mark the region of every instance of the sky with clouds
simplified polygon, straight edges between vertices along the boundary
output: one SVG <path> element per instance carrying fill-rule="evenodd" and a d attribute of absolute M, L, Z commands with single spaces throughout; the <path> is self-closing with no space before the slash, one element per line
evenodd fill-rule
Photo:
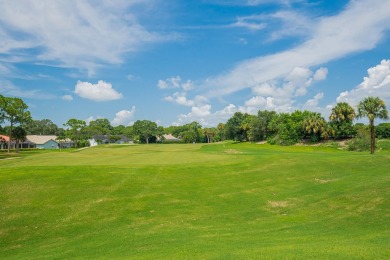
<path fill-rule="evenodd" d="M 274 110 L 278 112 L 289 112 L 306 109 L 320 112 L 326 118 L 336 102 L 347 102 L 354 106 L 366 96 L 380 96 L 390 108 L 390 11 L 390 1 L 378 0 L 190 0 L 89 0 L 0 0 L 0 95 L 22 98 L 28 105 L 34 119 L 50 119 L 61 127 L 71 117 L 87 121 L 106 117 L 114 125 L 130 125 L 137 120 L 151 120 L 163 126 L 178 125 L 196 121 L 205 126 L 214 126 L 225 122 L 237 111 L 256 114 L 258 110 Z"/>

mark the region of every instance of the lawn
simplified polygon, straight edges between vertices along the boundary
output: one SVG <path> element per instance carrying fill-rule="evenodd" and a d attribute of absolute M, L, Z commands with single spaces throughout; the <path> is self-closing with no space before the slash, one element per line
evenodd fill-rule
<path fill-rule="evenodd" d="M 334 259 L 390 259 L 390 151 L 384 148 L 372 156 L 367 152 L 361 153 L 345 151 L 330 147 L 299 146 L 285 147 L 245 143 L 220 143 L 211 145 L 193 144 L 100 146 L 79 151 L 34 152 L 12 160 L 0 160 L 0 259 L 36 259 L 73 258 L 106 259 L 125 258 L 148 259 Z"/>

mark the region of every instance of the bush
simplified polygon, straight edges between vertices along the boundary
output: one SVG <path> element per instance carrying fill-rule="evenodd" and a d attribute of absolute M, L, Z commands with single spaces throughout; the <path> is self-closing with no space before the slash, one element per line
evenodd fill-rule
<path fill-rule="evenodd" d="M 348 143 L 348 150 L 355 151 L 369 151 L 370 149 L 370 143 L 371 141 L 370 134 L 369 130 L 365 128 L 362 128 L 358 130 L 355 138 L 351 139 Z"/>
<path fill-rule="evenodd" d="M 381 123 L 375 127 L 375 134 L 377 138 L 382 139 L 390 138 L 390 123 Z"/>

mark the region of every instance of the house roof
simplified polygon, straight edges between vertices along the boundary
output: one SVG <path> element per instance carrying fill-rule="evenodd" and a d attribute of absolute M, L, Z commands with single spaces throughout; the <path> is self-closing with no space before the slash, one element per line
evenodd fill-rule
<path fill-rule="evenodd" d="M 169 140 L 173 141 L 176 140 L 180 140 L 180 139 L 176 137 L 171 134 L 166 134 L 162 136 L 166 139 L 164 140 Z"/>
<path fill-rule="evenodd" d="M 104 141 L 108 141 L 110 138 L 110 136 L 108 135 L 94 135 L 93 138 L 94 139 L 97 141 L 98 140 Z M 128 142 L 132 140 L 123 135 L 119 135 L 120 139 L 121 138 L 120 140 L 124 142 Z"/>
<path fill-rule="evenodd" d="M 0 134 L 0 139 L 2 139 L 6 141 L 7 143 L 9 140 L 9 136 L 1 135 Z"/>
<path fill-rule="evenodd" d="M 57 136 L 53 135 L 27 135 L 26 139 L 31 142 L 37 144 L 44 144 L 51 140 L 52 140 L 58 143 L 56 140 Z"/>

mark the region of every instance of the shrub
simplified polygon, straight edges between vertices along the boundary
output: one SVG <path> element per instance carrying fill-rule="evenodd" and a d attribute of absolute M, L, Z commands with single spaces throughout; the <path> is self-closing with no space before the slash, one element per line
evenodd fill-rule
<path fill-rule="evenodd" d="M 370 134 L 369 130 L 365 128 L 360 128 L 362 129 L 358 129 L 357 133 L 355 138 L 351 139 L 348 143 L 348 150 L 355 151 L 369 151 L 370 149 L 370 140 L 371 142 Z"/>

